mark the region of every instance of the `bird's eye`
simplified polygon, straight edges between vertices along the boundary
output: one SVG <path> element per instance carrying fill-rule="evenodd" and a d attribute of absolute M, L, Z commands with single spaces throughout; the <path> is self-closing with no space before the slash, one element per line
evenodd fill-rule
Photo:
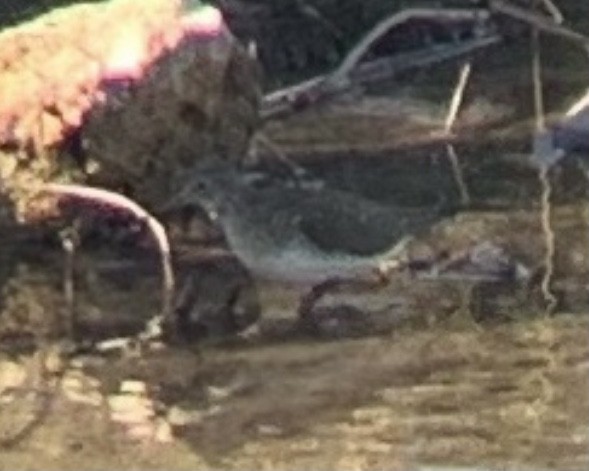
<path fill-rule="evenodd" d="M 199 192 L 205 192 L 208 188 L 208 186 L 205 181 L 201 180 L 197 180 L 196 185 L 196 190 Z"/>

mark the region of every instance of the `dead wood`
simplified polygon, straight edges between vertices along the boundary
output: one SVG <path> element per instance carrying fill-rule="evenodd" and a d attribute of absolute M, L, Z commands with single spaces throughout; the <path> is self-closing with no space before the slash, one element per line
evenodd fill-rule
<path fill-rule="evenodd" d="M 465 55 L 490 46 L 500 41 L 500 37 L 489 23 L 489 12 L 480 9 L 464 10 L 440 9 L 408 9 L 390 16 L 371 29 L 352 49 L 333 72 L 312 78 L 296 85 L 277 90 L 266 95 L 263 100 L 261 114 L 263 119 L 270 119 L 293 113 L 341 95 L 361 85 L 391 79 L 400 73 L 416 68 L 424 67 Z M 373 60 L 365 60 L 370 49 L 379 41 L 397 27 L 412 21 L 420 21 L 425 19 L 448 25 L 449 29 L 455 24 L 471 23 L 473 34 L 470 39 L 458 41 L 448 44 L 436 44 L 411 51 L 383 57 Z"/>
<path fill-rule="evenodd" d="M 524 9 L 503 0 L 490 0 L 489 7 L 492 12 L 496 12 L 525 23 L 536 28 L 541 32 L 558 36 L 572 41 L 578 43 L 583 46 L 589 47 L 589 37 L 575 31 L 560 24 L 553 18 L 548 17 L 539 13 Z"/>

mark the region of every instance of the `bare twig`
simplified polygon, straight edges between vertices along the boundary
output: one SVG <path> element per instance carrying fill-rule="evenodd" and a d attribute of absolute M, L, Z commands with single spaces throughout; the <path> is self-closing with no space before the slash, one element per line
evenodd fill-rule
<path fill-rule="evenodd" d="M 475 51 L 489 47 L 500 42 L 502 38 L 496 33 L 482 37 L 445 45 L 436 45 L 420 50 L 396 54 L 392 56 L 360 63 L 349 73 L 349 88 L 359 85 L 363 85 L 390 79 L 403 72 L 429 66 L 455 58 L 467 55 Z"/>
<path fill-rule="evenodd" d="M 552 19 L 540 14 L 523 9 L 502 0 L 491 0 L 489 6 L 491 10 L 521 21 L 533 26 L 540 31 L 562 37 L 581 44 L 586 47 L 589 45 L 589 37 L 560 25 Z"/>
<path fill-rule="evenodd" d="M 535 27 L 531 34 L 532 62 L 532 75 L 534 95 L 534 106 L 536 122 L 536 132 L 539 133 L 546 129 L 544 108 L 541 73 L 541 64 L 539 38 L 539 32 Z"/>
<path fill-rule="evenodd" d="M 297 0 L 297 4 L 299 11 L 308 17 L 316 21 L 325 27 L 333 36 L 341 39 L 344 35 L 343 31 L 339 28 L 331 21 L 322 14 L 315 6 L 311 5 L 306 2 L 302 0 Z"/>
<path fill-rule="evenodd" d="M 545 270 L 541 282 L 541 289 L 544 297 L 548 304 L 547 308 L 547 312 L 552 312 L 557 304 L 557 300 L 551 290 L 551 286 L 554 270 L 555 240 L 555 235 L 551 223 L 551 205 L 550 201 L 552 189 L 549 177 L 549 167 L 546 165 L 542 165 L 539 170 L 539 177 L 541 184 L 542 191 L 541 198 L 541 217 L 542 229 L 545 239 L 545 251 L 544 260 Z"/>
<path fill-rule="evenodd" d="M 541 287 L 542 293 L 547 304 L 546 312 L 550 312 L 554 310 L 557 304 L 557 300 L 551 290 L 551 285 L 554 272 L 555 237 L 551 222 L 551 203 L 550 201 L 552 189 L 549 176 L 549 166 L 544 161 L 539 168 L 538 175 L 540 182 L 542 191 L 541 196 L 541 221 L 545 242 L 544 266 L 545 268 L 541 282 Z M 532 61 L 532 76 L 534 91 L 534 104 L 536 120 L 536 133 L 539 134 L 545 131 L 546 126 L 545 122 L 542 86 L 540 49 L 538 28 L 533 28 L 531 35 Z"/>
<path fill-rule="evenodd" d="M 490 16 L 488 10 L 476 9 L 469 10 L 459 9 L 416 9 L 408 9 L 387 18 L 378 24 L 367 33 L 347 55 L 340 65 L 332 75 L 332 80 L 337 81 L 344 79 L 357 65 L 372 45 L 382 36 L 388 32 L 393 28 L 409 20 L 423 19 L 434 19 L 439 22 L 444 21 L 469 20 L 478 21 L 487 20 Z"/>
<path fill-rule="evenodd" d="M 465 89 L 472 69 L 470 61 L 468 61 L 461 68 L 458 80 L 452 98 L 444 129 L 447 135 L 450 133 L 457 117 L 460 106 L 463 100 Z"/>
<path fill-rule="evenodd" d="M 44 186 L 43 190 L 53 195 L 74 197 L 89 201 L 100 202 L 107 205 L 124 209 L 132 214 L 139 220 L 144 221 L 153 236 L 160 251 L 162 275 L 162 316 L 165 321 L 172 321 L 172 309 L 174 286 L 174 275 L 172 267 L 170 245 L 165 229 L 161 223 L 135 202 L 124 196 L 104 189 L 72 184 L 49 183 Z"/>
<path fill-rule="evenodd" d="M 470 204 L 470 195 L 458 157 L 454 147 L 452 143 L 446 143 L 446 149 L 447 155 L 451 166 L 454 178 L 460 194 L 460 198 L 462 205 L 466 205 Z"/>
<path fill-rule="evenodd" d="M 348 54 L 337 68 L 331 73 L 315 77 L 295 85 L 277 90 L 266 95 L 263 100 L 261 114 L 264 120 L 301 110 L 340 95 L 359 85 L 389 79 L 404 71 L 419 67 L 423 67 L 467 54 L 475 50 L 487 47 L 500 41 L 500 36 L 490 30 L 479 34 L 473 39 L 445 45 L 439 44 L 432 47 L 366 62 L 362 61 L 369 49 L 384 35 L 397 26 L 407 21 L 423 18 L 433 19 L 437 22 L 447 22 L 469 20 L 482 22 L 489 18 L 488 11 L 479 9 L 465 10 L 437 9 L 408 9 L 388 17 L 367 33 Z"/>
<path fill-rule="evenodd" d="M 546 9 L 552 17 L 556 23 L 561 24 L 563 23 L 564 19 L 562 13 L 555 3 L 551 0 L 542 0 L 543 3 Z"/>
<path fill-rule="evenodd" d="M 67 318 L 66 320 L 68 335 L 71 341 L 75 340 L 76 326 L 75 289 L 74 271 L 75 267 L 75 254 L 78 244 L 78 239 L 77 228 L 74 226 L 65 230 L 61 235 L 61 240 L 65 255 L 65 259 L 63 279 L 63 287 L 66 306 L 66 312 Z"/>
<path fill-rule="evenodd" d="M 470 40 L 457 44 L 443 46 L 439 45 L 433 48 L 397 54 L 393 56 L 360 63 L 354 68 L 350 70 L 349 76 L 339 78 L 332 74 L 317 76 L 295 85 L 279 89 L 264 96 L 261 113 L 262 118 L 266 120 L 300 111 L 342 95 L 359 86 L 391 79 L 401 73 L 411 70 L 428 66 L 468 54 L 476 50 L 482 49 L 498 43 L 501 39 L 497 34 L 487 37 Z"/>
<path fill-rule="evenodd" d="M 471 62 L 466 62 L 462 67 L 459 76 L 451 101 L 449 111 L 445 123 L 444 132 L 447 138 L 450 135 L 454 124 L 457 117 L 460 106 L 463 100 L 464 92 L 471 70 Z M 467 206 L 470 202 L 470 196 L 458 157 L 452 142 L 446 142 L 446 151 L 460 195 L 462 204 Z"/>

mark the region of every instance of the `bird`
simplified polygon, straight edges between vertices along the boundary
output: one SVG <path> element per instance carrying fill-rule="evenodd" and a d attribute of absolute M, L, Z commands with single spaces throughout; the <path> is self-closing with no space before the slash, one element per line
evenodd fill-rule
<path fill-rule="evenodd" d="M 313 307 L 327 292 L 345 287 L 377 287 L 387 283 L 391 273 L 407 265 L 406 248 L 411 238 L 432 226 L 443 217 L 442 205 L 414 208 L 383 204 L 352 192 L 294 181 L 287 182 L 274 180 L 258 173 L 248 172 L 228 165 L 212 165 L 194 169 L 166 207 L 184 207 L 195 204 L 203 208 L 212 222 L 218 224 L 231 251 L 256 279 L 271 280 L 310 288 L 301 300 L 298 310 L 299 318 L 307 325 L 313 325 Z"/>

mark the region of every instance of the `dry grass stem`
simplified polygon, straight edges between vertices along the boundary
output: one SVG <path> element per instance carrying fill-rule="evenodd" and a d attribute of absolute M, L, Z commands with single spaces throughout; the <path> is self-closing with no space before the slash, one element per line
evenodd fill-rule
<path fill-rule="evenodd" d="M 459 76 L 451 101 L 449 111 L 445 122 L 444 133 L 447 137 L 451 134 L 452 128 L 457 118 L 459 109 L 464 97 L 464 92 L 469 79 L 472 67 L 470 62 L 466 62 L 462 67 Z M 448 142 L 446 146 L 447 155 L 452 169 L 453 175 L 460 193 L 461 203 L 467 206 L 470 202 L 470 196 L 458 157 L 454 147 L 452 143 Z"/>
<path fill-rule="evenodd" d="M 544 267 L 545 268 L 541 282 L 541 288 L 544 299 L 547 303 L 546 312 L 551 312 L 556 308 L 557 300 L 551 290 L 551 285 L 554 272 L 555 237 L 554 231 L 551 224 L 551 204 L 550 200 L 552 191 L 549 175 L 549 166 L 544 163 L 539 167 L 538 176 L 541 187 L 541 224 L 545 242 Z M 534 105 L 536 121 L 536 132 L 541 134 L 546 128 L 543 95 L 541 71 L 541 59 L 538 28 L 534 28 L 531 35 L 532 63 L 532 76 L 534 92 Z"/>

